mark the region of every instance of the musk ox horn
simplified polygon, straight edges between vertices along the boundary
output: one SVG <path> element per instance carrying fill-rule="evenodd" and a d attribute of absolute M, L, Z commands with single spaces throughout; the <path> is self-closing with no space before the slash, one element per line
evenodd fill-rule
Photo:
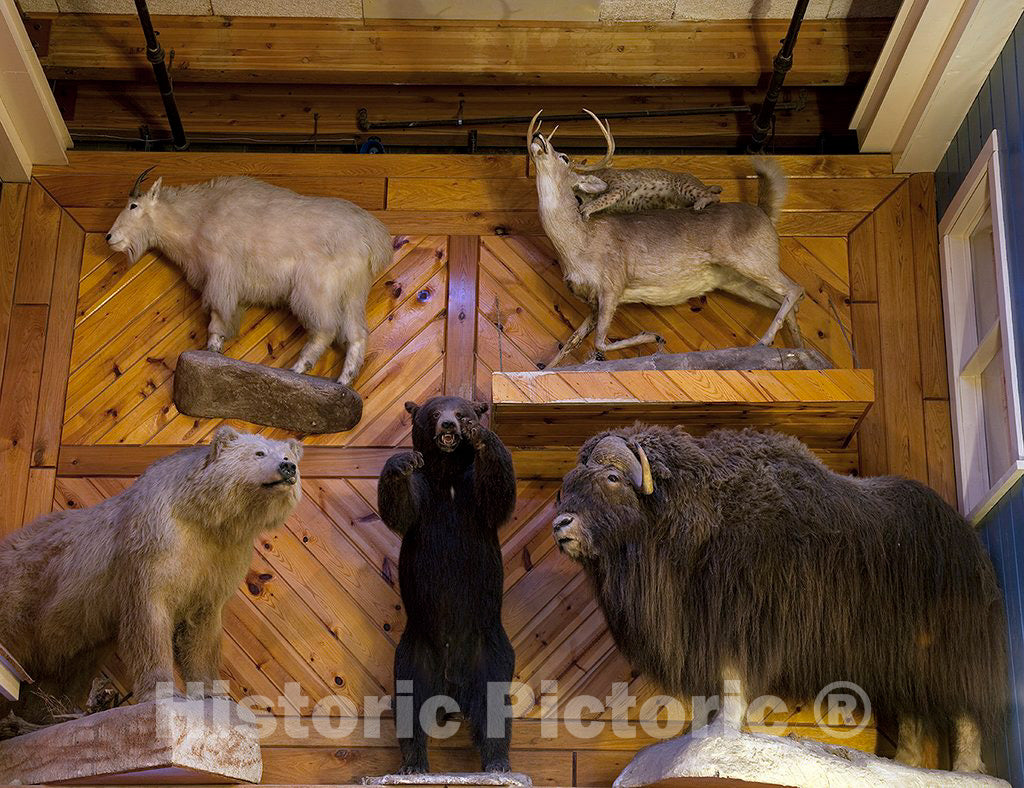
<path fill-rule="evenodd" d="M 142 183 L 145 181 L 146 177 L 157 165 L 153 165 L 145 170 L 139 175 L 134 183 L 130 193 L 130 197 L 134 198 L 139 196 Z"/>
<path fill-rule="evenodd" d="M 628 475 L 633 486 L 646 495 L 652 494 L 654 488 L 653 479 L 648 459 L 641 446 L 637 443 L 629 444 L 623 438 L 615 436 L 607 436 L 598 442 L 591 454 L 587 465 L 612 465 L 620 469 Z"/>

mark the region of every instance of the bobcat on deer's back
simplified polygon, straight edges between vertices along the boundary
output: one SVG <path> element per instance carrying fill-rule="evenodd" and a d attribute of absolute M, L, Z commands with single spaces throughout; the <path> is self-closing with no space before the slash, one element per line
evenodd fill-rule
<path fill-rule="evenodd" d="M 585 219 L 602 210 L 607 214 L 635 213 L 650 210 L 691 208 L 697 212 L 709 205 L 720 202 L 721 187 L 716 185 L 708 186 L 695 176 L 685 173 L 676 173 L 656 168 L 618 169 L 607 167 L 585 174 L 580 174 L 574 190 L 581 202 L 580 211 Z"/>

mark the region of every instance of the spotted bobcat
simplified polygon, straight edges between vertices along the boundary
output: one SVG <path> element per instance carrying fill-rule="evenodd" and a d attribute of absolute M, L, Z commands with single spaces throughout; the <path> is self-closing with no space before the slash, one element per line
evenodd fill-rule
<path fill-rule="evenodd" d="M 708 186 L 693 175 L 652 168 L 632 169 L 604 168 L 593 173 L 579 174 L 574 188 L 581 203 L 580 210 L 583 217 L 589 219 L 593 214 L 601 211 L 619 214 L 661 209 L 691 208 L 697 211 L 720 201 L 721 186 Z"/>

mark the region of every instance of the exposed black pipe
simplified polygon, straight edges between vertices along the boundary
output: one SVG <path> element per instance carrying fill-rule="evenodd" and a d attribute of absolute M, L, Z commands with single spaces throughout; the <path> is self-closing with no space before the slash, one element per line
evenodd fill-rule
<path fill-rule="evenodd" d="M 798 34 L 810 0 L 798 0 L 785 38 L 780 49 L 773 62 L 773 71 L 764 100 L 754 120 L 752 137 L 747 149 L 749 154 L 757 154 L 763 151 L 773 126 L 775 112 L 782 107 L 777 104 L 786 76 L 793 64 L 793 52 Z"/>
<path fill-rule="evenodd" d="M 173 88 L 167 67 L 164 61 L 165 53 L 154 29 L 146 0 L 134 0 L 138 15 L 146 40 L 146 55 L 152 66 L 172 135 L 172 142 L 175 150 L 183 151 L 188 149 L 189 143 L 183 127 L 174 96 Z"/>
<path fill-rule="evenodd" d="M 365 108 L 359 109 L 357 113 L 357 127 L 362 131 L 389 129 L 406 129 L 454 127 L 456 128 L 527 123 L 531 120 L 531 116 L 504 116 L 467 119 L 461 117 L 461 107 L 456 118 L 424 120 L 398 121 L 371 121 Z M 703 107 L 657 110 L 634 110 L 599 114 L 604 119 L 635 119 L 726 114 L 743 114 L 753 112 L 750 106 L 744 104 L 715 107 Z M 544 120 L 550 122 L 560 122 L 592 120 L 590 116 L 583 113 L 569 114 L 545 115 Z M 801 91 L 796 101 L 777 104 L 776 109 L 799 111 L 806 106 L 806 97 Z"/>

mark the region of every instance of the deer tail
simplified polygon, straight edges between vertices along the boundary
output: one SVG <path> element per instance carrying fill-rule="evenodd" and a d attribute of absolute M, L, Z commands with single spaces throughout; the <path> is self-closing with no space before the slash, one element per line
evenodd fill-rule
<path fill-rule="evenodd" d="M 761 156 L 752 158 L 752 165 L 758 176 L 759 182 L 758 198 L 757 205 L 769 218 L 773 224 L 777 225 L 782 206 L 784 204 L 788 188 L 787 180 L 780 166 L 771 158 Z"/>

